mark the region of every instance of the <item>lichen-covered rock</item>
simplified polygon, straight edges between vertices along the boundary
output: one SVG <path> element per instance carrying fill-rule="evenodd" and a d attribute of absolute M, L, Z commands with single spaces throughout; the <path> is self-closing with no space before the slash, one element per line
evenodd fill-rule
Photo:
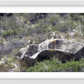
<path fill-rule="evenodd" d="M 20 53 L 22 54 L 18 57 L 20 57 L 20 60 L 24 61 L 28 64 L 33 64 L 37 61 L 43 61 L 41 60 L 52 58 L 54 56 L 63 62 L 67 61 L 65 60 L 70 60 L 75 57 L 76 61 L 77 60 L 81 57 L 84 57 L 84 44 L 79 42 L 74 42 L 64 39 L 47 39 L 47 40 L 39 44 L 32 44 L 28 45 L 25 47 L 20 49 L 19 52 Z"/>

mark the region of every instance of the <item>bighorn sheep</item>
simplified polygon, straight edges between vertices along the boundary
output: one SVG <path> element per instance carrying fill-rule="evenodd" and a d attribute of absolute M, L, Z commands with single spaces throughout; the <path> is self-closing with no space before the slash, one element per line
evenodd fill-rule
<path fill-rule="evenodd" d="M 52 38 L 54 39 L 61 38 L 58 32 L 56 31 L 54 32 L 52 32 Z"/>
<path fill-rule="evenodd" d="M 30 44 L 34 44 L 36 42 L 33 40 L 28 40 L 28 45 L 25 47 L 20 49 L 18 55 L 20 58 L 21 60 L 27 52 L 30 47 Z"/>
<path fill-rule="evenodd" d="M 33 44 L 35 44 L 35 41 L 33 40 L 28 40 L 28 45 Z"/>

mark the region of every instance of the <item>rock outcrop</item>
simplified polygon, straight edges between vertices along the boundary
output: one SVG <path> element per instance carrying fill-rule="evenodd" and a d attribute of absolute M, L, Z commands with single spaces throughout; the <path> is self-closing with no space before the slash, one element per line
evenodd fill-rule
<path fill-rule="evenodd" d="M 52 58 L 54 56 L 63 62 L 65 62 L 67 59 L 68 61 L 71 60 L 73 58 L 75 58 L 75 60 L 78 60 L 82 57 L 84 57 L 84 44 L 79 42 L 74 42 L 64 39 L 48 39 L 43 42 L 39 44 L 32 44 L 28 45 L 25 47 L 20 49 L 18 55 L 18 59 L 19 57 L 20 61 L 24 61 L 28 64 L 31 65 L 35 63 L 37 61 L 43 61 L 41 60 Z"/>

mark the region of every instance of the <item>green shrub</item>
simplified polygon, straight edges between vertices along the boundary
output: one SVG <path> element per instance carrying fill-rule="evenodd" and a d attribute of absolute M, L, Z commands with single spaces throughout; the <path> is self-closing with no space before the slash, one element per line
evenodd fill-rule
<path fill-rule="evenodd" d="M 38 62 L 33 66 L 27 69 L 26 71 L 29 72 L 77 72 L 84 71 L 84 58 L 82 58 L 78 61 L 71 60 L 70 62 L 63 63 L 56 58 L 52 58 L 51 60 L 45 60 L 42 62 Z"/>
<path fill-rule="evenodd" d="M 70 13 L 70 16 L 72 20 L 77 20 L 75 21 L 80 20 L 81 20 L 80 14 L 78 13 Z"/>
<path fill-rule="evenodd" d="M 58 27 L 56 26 L 54 27 L 53 28 L 52 26 L 51 31 L 57 31 L 58 29 Z"/>
<path fill-rule="evenodd" d="M 0 35 L 2 35 L 4 37 L 12 35 L 15 35 L 17 33 L 13 30 L 8 30 L 4 32 Z"/>
<path fill-rule="evenodd" d="M 16 35 L 20 33 L 21 30 L 22 32 L 22 29 L 20 28 L 18 28 L 14 30 L 7 30 L 1 34 L 1 36 L 6 37 L 13 35 Z"/>
<path fill-rule="evenodd" d="M 55 26 L 58 22 L 59 24 L 60 18 L 58 14 L 48 14 L 48 19 L 50 19 L 50 24 L 52 24 L 52 26 Z"/>
<path fill-rule="evenodd" d="M 75 15 L 74 13 L 70 13 L 71 20 L 72 19 L 74 19 Z"/>

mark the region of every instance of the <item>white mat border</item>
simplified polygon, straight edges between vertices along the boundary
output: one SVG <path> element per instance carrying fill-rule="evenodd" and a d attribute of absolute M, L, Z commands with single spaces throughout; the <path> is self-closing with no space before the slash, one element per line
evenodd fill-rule
<path fill-rule="evenodd" d="M 64 72 L 66 73 L 62 72 L 49 72 L 51 73 L 47 72 L 0 72 L 0 78 L 1 80 L 6 79 L 11 79 L 9 80 L 14 79 L 25 79 L 23 80 L 28 79 L 39 79 L 37 80 L 42 79 L 53 79 L 51 80 L 56 79 L 68 79 L 66 80 L 71 79 L 84 79 L 84 73 L 82 72 L 74 73 L 76 72 L 71 73 L 73 72 L 66 72 L 68 73 Z M 12 6 L 8 5 L 10 6 L 0 6 L 0 13 L 84 13 L 84 7 L 82 6 L 83 7 L 76 6 L 78 7 L 71 6 L 63 7 L 65 6 L 61 7 L 63 6 L 58 7 L 54 7 L 48 6 L 49 7 L 44 6 L 40 7 L 42 6 L 38 7 L 34 6 L 36 7 L 32 6 L 32 7 L 25 6 L 27 7 L 19 6 L 21 7 L 16 6 Z"/>
<path fill-rule="evenodd" d="M 0 6 L 66 6 L 64 5 L 69 6 L 73 6 L 71 5 L 76 6 L 84 6 L 84 0 L 0 0 Z"/>

